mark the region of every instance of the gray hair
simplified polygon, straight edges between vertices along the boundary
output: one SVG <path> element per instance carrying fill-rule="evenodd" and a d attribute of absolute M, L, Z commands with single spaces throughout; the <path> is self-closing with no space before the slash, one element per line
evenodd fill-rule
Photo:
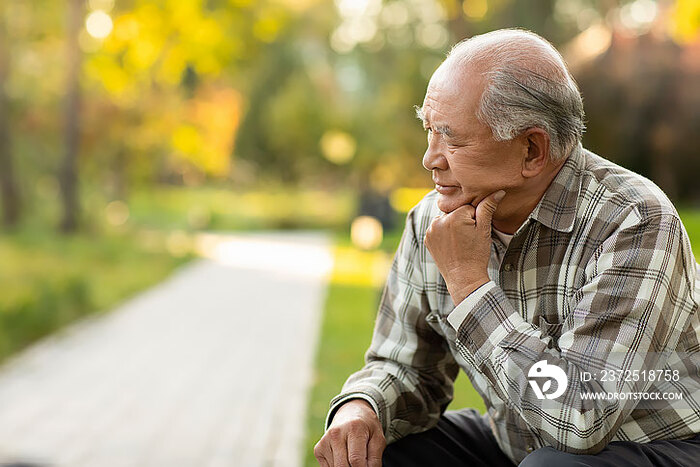
<path fill-rule="evenodd" d="M 537 127 L 546 131 L 550 138 L 550 159 L 555 162 L 566 158 L 574 147 L 578 145 L 585 130 L 583 103 L 581 95 L 560 54 L 549 42 L 532 32 L 520 29 L 504 29 L 466 39 L 455 45 L 449 53 L 447 59 L 460 64 L 474 64 L 484 71 L 485 85 L 476 117 L 491 128 L 494 138 L 498 141 L 510 140 L 528 128 Z"/>

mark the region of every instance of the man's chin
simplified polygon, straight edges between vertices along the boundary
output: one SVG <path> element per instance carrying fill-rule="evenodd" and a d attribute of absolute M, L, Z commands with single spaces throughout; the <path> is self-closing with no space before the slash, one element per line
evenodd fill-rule
<path fill-rule="evenodd" d="M 454 195 L 444 195 L 438 193 L 437 204 L 438 207 L 443 213 L 448 214 L 462 206 L 469 204 L 475 207 L 477 203 L 474 203 L 475 199 L 470 197 L 466 197 L 463 193 L 461 193 Z"/>
<path fill-rule="evenodd" d="M 452 197 L 440 194 L 438 195 L 437 204 L 438 208 L 443 212 L 447 214 L 450 213 L 459 207 L 464 204 L 457 200 Z"/>

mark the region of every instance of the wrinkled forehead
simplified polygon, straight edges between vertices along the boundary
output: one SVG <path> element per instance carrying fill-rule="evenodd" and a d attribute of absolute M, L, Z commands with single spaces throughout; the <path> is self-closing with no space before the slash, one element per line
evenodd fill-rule
<path fill-rule="evenodd" d="M 428 87 L 438 88 L 446 90 L 454 89 L 456 92 L 468 85 L 473 85 L 476 81 L 480 81 L 483 79 L 481 75 L 482 71 L 473 66 L 466 66 L 448 57 L 434 72 L 429 81 Z"/>
<path fill-rule="evenodd" d="M 475 67 L 461 65 L 447 58 L 434 73 L 429 82 L 424 103 L 439 103 L 470 114 L 475 114 L 484 86 L 483 71 Z"/>

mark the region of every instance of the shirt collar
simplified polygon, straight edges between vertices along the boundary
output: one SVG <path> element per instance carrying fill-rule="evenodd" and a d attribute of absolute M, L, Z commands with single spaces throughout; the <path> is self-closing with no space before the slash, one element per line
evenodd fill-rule
<path fill-rule="evenodd" d="M 527 219 L 533 219 L 554 230 L 565 232 L 571 232 L 575 222 L 579 195 L 581 188 L 581 173 L 584 162 L 583 146 L 579 143 L 570 154 L 564 164 L 547 189 L 537 205 Z"/>

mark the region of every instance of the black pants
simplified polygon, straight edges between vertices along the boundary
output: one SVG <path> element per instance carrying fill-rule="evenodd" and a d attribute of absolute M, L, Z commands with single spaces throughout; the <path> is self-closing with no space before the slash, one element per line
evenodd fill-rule
<path fill-rule="evenodd" d="M 515 467 L 498 446 L 486 419 L 474 409 L 463 409 L 458 411 L 446 411 L 438 422 L 437 426 L 422 433 L 410 435 L 394 443 L 387 445 L 383 455 L 383 467 L 501 467 Z M 700 435 L 687 440 L 661 440 L 643 444 L 630 442 L 612 442 L 597 455 L 583 455 L 569 454 L 547 447 L 536 450 L 520 463 L 520 467 L 554 466 L 559 467 L 584 467 L 588 466 L 617 467 L 621 466 L 640 467 L 672 466 L 677 467 L 700 467 Z"/>

